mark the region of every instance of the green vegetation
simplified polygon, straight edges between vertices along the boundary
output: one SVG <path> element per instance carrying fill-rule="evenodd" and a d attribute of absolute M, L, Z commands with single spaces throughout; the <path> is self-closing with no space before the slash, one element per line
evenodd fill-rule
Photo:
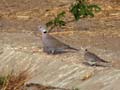
<path fill-rule="evenodd" d="M 5 77 L 1 76 L 0 77 L 0 86 L 2 86 L 5 82 L 7 77 L 3 76 Z"/>
<path fill-rule="evenodd" d="M 14 75 L 13 73 L 7 74 L 9 75 L 2 77 L 1 75 L 0 80 L 0 90 L 23 90 L 21 88 L 28 79 L 28 76 L 26 71 L 24 71 L 20 72 L 18 75 Z"/>
<path fill-rule="evenodd" d="M 74 88 L 71 90 L 79 90 L 79 88 Z"/>
<path fill-rule="evenodd" d="M 47 27 L 51 27 L 52 30 L 53 28 L 58 26 L 59 27 L 65 26 L 65 24 L 66 24 L 64 20 L 62 20 L 65 15 L 65 12 L 64 11 L 60 13 L 52 20 L 51 20 L 48 22 L 46 24 Z"/>
<path fill-rule="evenodd" d="M 70 14 L 71 12 L 77 22 L 79 19 L 89 17 L 87 16 L 94 17 L 94 13 L 101 11 L 101 9 L 98 5 L 94 4 L 90 4 L 86 1 L 88 0 L 76 0 L 75 3 L 72 4 L 69 11 L 70 11 Z M 66 25 L 66 22 L 64 21 L 65 15 L 65 11 L 64 11 L 60 13 L 55 17 L 55 18 L 47 22 L 46 25 L 47 27 L 51 27 L 50 30 L 56 27 L 61 27 Z"/>
<path fill-rule="evenodd" d="M 2 75 L 0 78 L 0 90 L 25 90 L 25 89 L 21 87 L 25 86 L 25 83 L 28 82 L 26 81 L 30 79 L 30 76 L 29 78 L 27 73 L 29 72 L 25 71 L 23 71 L 21 72 L 17 75 L 15 75 L 12 73 L 11 73 L 8 75 L 3 77 Z M 46 86 L 39 84 L 33 83 L 33 85 L 36 85 L 34 86 L 40 90 L 44 90 L 42 89 L 47 90 L 50 88 L 52 87 L 50 86 Z M 81 89 L 75 88 L 70 89 L 73 90 L 79 90 Z M 40 87 L 37 87 L 38 86 Z"/>
<path fill-rule="evenodd" d="M 73 4 L 72 5 L 70 9 L 70 11 L 74 16 L 75 20 L 79 20 L 80 18 L 84 18 L 88 16 L 94 17 L 94 12 L 98 12 L 102 9 L 97 5 L 93 4 L 88 4 L 86 0 L 75 0 L 77 1 Z"/>

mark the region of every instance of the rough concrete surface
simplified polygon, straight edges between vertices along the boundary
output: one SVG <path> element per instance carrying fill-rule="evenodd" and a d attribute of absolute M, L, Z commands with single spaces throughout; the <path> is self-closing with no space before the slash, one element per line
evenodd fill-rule
<path fill-rule="evenodd" d="M 9 73 L 13 68 L 15 72 L 18 72 L 26 69 L 30 67 L 30 72 L 32 72 L 32 79 L 27 82 L 28 83 L 39 83 L 44 85 L 48 85 L 67 88 L 77 87 L 83 90 L 119 90 L 119 83 L 116 83 L 120 81 L 120 65 L 118 65 L 119 61 L 120 53 L 117 46 L 111 45 L 113 42 L 117 45 L 119 45 L 119 42 L 120 38 L 116 39 L 116 41 L 113 39 L 117 37 L 112 37 L 111 41 L 110 39 L 110 35 L 108 38 L 108 36 L 104 37 L 104 40 L 98 38 L 102 35 L 98 35 L 97 38 L 93 38 L 97 36 L 90 36 L 89 32 L 86 31 L 85 33 L 83 31 L 78 33 L 80 34 L 77 36 L 78 32 L 77 33 L 75 32 L 71 35 L 71 39 L 66 36 L 62 36 L 62 40 L 64 37 L 64 40 L 69 39 L 75 43 L 70 44 L 76 47 L 81 49 L 83 49 L 78 52 L 69 52 L 64 54 L 52 55 L 48 55 L 42 52 L 41 38 L 39 37 L 34 36 L 34 34 L 24 33 L 2 33 L 0 34 L 1 38 L 1 47 L 0 64 L 1 72 Z M 83 57 L 84 52 L 82 50 L 86 48 L 90 50 L 95 52 L 100 56 L 106 60 L 111 62 L 112 65 L 113 63 L 113 67 L 92 67 L 86 66 L 81 62 L 84 60 Z M 101 40 L 103 41 L 106 40 L 109 42 L 101 42 Z M 88 42 L 86 38 L 90 38 Z M 82 34 L 86 34 L 87 32 L 87 36 Z M 94 33 L 96 32 L 92 32 L 90 33 Z M 100 43 L 104 43 L 104 45 L 102 44 Z M 76 38 L 74 37 L 77 37 L 77 41 Z"/>
<path fill-rule="evenodd" d="M 5 75 L 13 71 L 17 73 L 26 69 L 29 68 L 28 72 L 29 71 L 31 78 L 26 84 L 33 83 L 37 83 L 39 84 L 51 86 L 71 89 L 72 88 L 79 88 L 79 90 L 120 90 L 120 84 L 119 86 L 120 80 L 120 11 L 119 2 L 116 0 L 89 0 L 101 5 L 104 10 L 93 18 L 89 18 L 81 19 L 80 21 L 76 22 L 69 23 L 66 27 L 63 28 L 63 31 L 49 33 L 57 38 L 70 45 L 81 50 L 77 52 L 70 52 L 62 54 L 54 55 L 48 55 L 42 51 L 41 34 L 37 31 L 37 27 L 40 23 L 44 23 L 48 21 L 60 11 L 64 10 L 74 1 L 72 0 L 15 0 L 4 0 L 0 2 L 0 69 L 1 75 Z M 86 48 L 91 51 L 95 53 L 102 58 L 111 63 L 112 67 L 93 67 L 87 66 L 82 63 L 84 60 L 83 55 Z M 41 89 L 35 88 L 27 88 L 27 90 L 39 90 Z"/>

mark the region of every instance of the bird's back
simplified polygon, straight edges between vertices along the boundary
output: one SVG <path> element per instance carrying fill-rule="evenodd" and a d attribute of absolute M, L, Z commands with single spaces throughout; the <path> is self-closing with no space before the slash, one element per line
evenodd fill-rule
<path fill-rule="evenodd" d="M 86 52 L 84 56 L 85 60 L 94 62 L 97 57 L 96 56 L 96 55 L 90 52 Z"/>
<path fill-rule="evenodd" d="M 89 52 L 89 51 L 85 53 L 85 58 L 90 61 L 97 62 L 106 62 L 106 63 L 108 62 L 104 60 L 99 57 L 95 54 L 91 52 Z"/>
<path fill-rule="evenodd" d="M 50 48 L 66 48 L 68 46 L 54 37 L 48 34 L 47 34 L 45 35 L 44 35 L 42 39 L 44 40 L 42 40 L 44 45 Z"/>

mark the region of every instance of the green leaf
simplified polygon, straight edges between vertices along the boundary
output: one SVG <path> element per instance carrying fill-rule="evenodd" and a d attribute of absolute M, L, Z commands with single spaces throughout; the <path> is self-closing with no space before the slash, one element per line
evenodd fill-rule
<path fill-rule="evenodd" d="M 79 4 L 75 4 L 75 6 L 74 4 L 70 10 L 70 12 L 74 15 L 75 19 L 75 20 L 79 20 L 80 18 L 80 17 L 79 13 L 80 15 L 79 10 Z"/>
<path fill-rule="evenodd" d="M 97 12 L 101 11 L 101 9 L 98 5 L 92 4 L 88 6 L 89 10 L 90 8 L 92 12 L 93 11 Z"/>
<path fill-rule="evenodd" d="M 59 18 L 66 16 L 65 15 L 65 11 L 62 11 L 61 13 L 56 16 Z"/>
<path fill-rule="evenodd" d="M 48 27 L 52 25 L 53 25 L 53 20 L 52 20 L 46 23 L 47 28 Z"/>
<path fill-rule="evenodd" d="M 87 14 L 92 17 L 94 17 L 94 13 L 92 11 L 88 11 Z"/>
<path fill-rule="evenodd" d="M 66 24 L 64 20 L 62 20 L 65 15 L 65 11 L 62 11 L 62 12 L 58 14 L 55 18 L 45 24 L 49 27 L 49 25 L 52 29 L 58 26 L 61 27 L 61 26 L 65 26 L 65 24 Z"/>
<path fill-rule="evenodd" d="M 0 85 L 3 85 L 6 80 L 6 77 L 0 77 Z"/>
<path fill-rule="evenodd" d="M 60 22 L 59 20 L 59 25 L 61 26 L 65 26 L 66 23 L 65 22 L 61 20 Z"/>
<path fill-rule="evenodd" d="M 71 5 L 70 11 L 73 15 L 76 21 L 77 21 L 81 18 L 84 18 L 88 16 L 94 17 L 94 13 L 97 12 L 99 12 L 101 9 L 98 5 L 92 4 L 89 5 L 87 2 L 87 0 L 76 0 L 76 2 L 75 3 Z"/>

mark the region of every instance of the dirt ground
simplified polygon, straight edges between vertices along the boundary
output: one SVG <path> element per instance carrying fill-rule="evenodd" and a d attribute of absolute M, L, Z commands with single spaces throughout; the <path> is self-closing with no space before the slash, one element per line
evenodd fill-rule
<path fill-rule="evenodd" d="M 82 19 L 77 22 L 71 22 L 64 27 L 58 30 L 55 29 L 50 33 L 54 36 L 70 45 L 82 50 L 78 52 L 71 52 L 63 54 L 57 55 L 48 55 L 42 52 L 41 34 L 38 32 L 37 27 L 40 24 L 44 24 L 64 9 L 67 13 L 68 17 L 66 17 L 66 20 L 73 19 L 72 15 L 68 12 L 68 8 L 75 0 L 1 0 L 0 5 L 0 63 L 0 71 L 6 73 L 13 69 L 18 72 L 31 66 L 31 70 L 33 78 L 27 82 L 39 83 L 41 84 L 68 88 L 77 87 L 81 90 L 119 90 L 120 86 L 119 87 L 120 77 L 120 0 L 88 0 L 92 3 L 100 4 L 102 11 L 96 14 L 94 18 L 86 18 Z M 91 51 L 97 54 L 101 57 L 108 61 L 110 61 L 113 66 L 112 68 L 107 68 L 89 67 L 82 64 L 84 51 L 85 48 L 87 48 Z M 35 89 L 38 90 L 40 89 Z"/>

